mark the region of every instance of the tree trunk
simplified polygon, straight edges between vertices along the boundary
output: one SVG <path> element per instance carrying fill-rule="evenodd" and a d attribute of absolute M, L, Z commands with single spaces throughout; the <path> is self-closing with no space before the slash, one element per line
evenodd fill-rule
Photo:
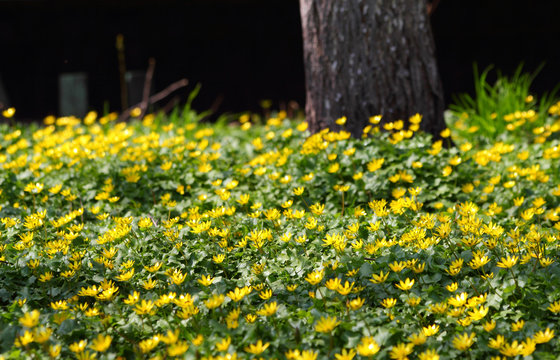
<path fill-rule="evenodd" d="M 424 115 L 421 127 L 426 132 L 437 134 L 445 127 L 443 119 L 443 92 L 437 69 L 434 44 L 425 1 L 421 0 L 300 0 L 304 47 L 304 58 L 306 82 L 306 116 L 312 133 L 327 127 L 336 129 L 335 120 L 343 116 L 347 117 L 346 129 L 359 138 L 371 115 L 383 114 L 383 123 L 400 119 L 408 121 L 409 117 L 417 113 Z"/>

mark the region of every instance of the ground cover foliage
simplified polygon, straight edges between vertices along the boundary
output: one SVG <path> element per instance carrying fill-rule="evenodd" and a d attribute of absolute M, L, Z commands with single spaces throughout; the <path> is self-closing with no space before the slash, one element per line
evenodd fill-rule
<path fill-rule="evenodd" d="M 127 123 L 117 123 L 115 114 L 99 117 L 93 112 L 83 119 L 48 117 L 44 126 L 1 126 L 0 269 L 0 358 L 71 358 L 86 359 L 149 358 L 244 359 L 259 358 L 316 359 L 389 358 L 393 359 L 500 358 L 555 358 L 560 351 L 557 333 L 560 308 L 560 180 L 559 163 L 560 103 L 550 106 L 544 120 L 523 109 L 507 116 L 523 121 L 524 141 L 508 141 L 507 133 L 498 141 L 479 141 L 476 127 L 468 127 L 468 115 L 459 115 L 455 147 L 445 147 L 454 127 L 443 132 L 441 141 L 416 131 L 422 116 L 380 126 L 381 116 L 373 116 L 362 140 L 351 139 L 344 129 L 345 118 L 339 119 L 340 131 L 326 131 L 310 136 L 305 122 L 290 121 L 282 111 L 261 120 L 244 114 L 236 124 L 206 124 L 188 107 L 167 117 L 151 114 Z"/>

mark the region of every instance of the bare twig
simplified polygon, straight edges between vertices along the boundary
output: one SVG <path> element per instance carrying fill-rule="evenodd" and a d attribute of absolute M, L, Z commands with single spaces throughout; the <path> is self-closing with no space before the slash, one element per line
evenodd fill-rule
<path fill-rule="evenodd" d="M 224 95 L 223 94 L 219 94 L 212 104 L 210 108 L 210 112 L 213 114 L 217 113 L 218 110 L 220 106 L 224 99 Z"/>
<path fill-rule="evenodd" d="M 144 84 L 142 101 L 141 112 L 140 118 L 143 118 L 147 110 L 150 93 L 151 86 L 156 63 L 154 58 L 150 58 L 149 61 L 148 68 L 146 72 L 145 80 Z"/>
<path fill-rule="evenodd" d="M 172 110 L 179 102 L 179 97 L 175 96 L 161 109 L 162 112 L 166 114 Z"/>
<path fill-rule="evenodd" d="M 150 104 L 157 102 L 163 99 L 169 95 L 171 93 L 179 89 L 188 85 L 188 80 L 186 79 L 182 79 L 176 82 L 175 82 L 170 85 L 165 89 L 150 97 L 149 100 Z"/>
<path fill-rule="evenodd" d="M 125 76 L 126 72 L 126 67 L 124 45 L 124 37 L 122 34 L 118 34 L 116 38 L 116 46 L 118 59 L 119 73 L 120 86 L 121 94 L 120 92 L 121 98 L 121 107 L 123 111 L 128 107 L 128 95 Z"/>
<path fill-rule="evenodd" d="M 188 85 L 188 79 L 182 79 L 171 84 L 166 88 L 150 97 L 145 105 L 144 101 L 129 108 L 122 113 L 119 118 L 119 121 L 124 121 L 128 119 L 132 110 L 137 107 L 143 108 L 143 106 L 147 107 L 148 105 L 153 104 L 163 99 L 173 92 L 179 89 Z"/>

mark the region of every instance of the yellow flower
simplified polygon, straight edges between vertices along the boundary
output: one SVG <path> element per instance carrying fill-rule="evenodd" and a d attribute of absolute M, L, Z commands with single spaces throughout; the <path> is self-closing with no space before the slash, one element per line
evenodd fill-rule
<path fill-rule="evenodd" d="M 202 285 L 206 287 L 212 284 L 214 280 L 214 278 L 209 275 L 208 276 L 202 275 L 201 279 L 196 280 Z"/>
<path fill-rule="evenodd" d="M 389 273 L 383 273 L 383 271 L 381 271 L 380 274 L 372 274 L 372 279 L 370 279 L 370 282 L 377 284 L 382 283 L 387 280 Z"/>
<path fill-rule="evenodd" d="M 348 350 L 344 349 L 343 348 L 341 352 L 334 355 L 337 360 L 351 360 L 355 357 L 356 353 L 356 351 L 352 349 Z"/>
<path fill-rule="evenodd" d="M 339 285 L 338 288 L 336 290 L 339 294 L 344 295 L 348 295 L 351 291 L 354 286 L 355 283 L 353 282 L 350 284 L 347 280 L 344 285 L 345 286 Z"/>
<path fill-rule="evenodd" d="M 505 343 L 499 348 L 500 353 L 506 356 L 507 357 L 514 357 L 520 354 L 523 350 L 523 345 L 517 342 L 519 341 L 515 340 L 511 344 Z"/>
<path fill-rule="evenodd" d="M 32 328 L 36 326 L 38 324 L 39 320 L 40 312 L 37 310 L 32 310 L 34 311 L 24 313 L 24 315 L 23 316 L 19 318 L 19 323 L 23 326 L 28 328 Z"/>
<path fill-rule="evenodd" d="M 338 322 L 336 317 L 321 317 L 317 322 L 315 325 L 315 331 L 323 333 L 327 333 L 331 332 L 334 328 L 340 324 L 340 320 Z"/>
<path fill-rule="evenodd" d="M 407 299 L 407 303 L 411 306 L 414 307 L 418 305 L 421 301 L 421 298 L 419 297 L 411 296 Z"/>
<path fill-rule="evenodd" d="M 480 306 L 480 307 L 468 312 L 469 317 L 474 321 L 478 321 L 485 317 L 488 312 L 489 308 L 488 307 Z"/>
<path fill-rule="evenodd" d="M 258 340 L 258 342 L 254 344 L 250 344 L 250 345 L 245 347 L 244 350 L 249 353 L 256 355 L 258 355 L 262 353 L 269 347 L 270 343 L 266 342 L 268 343 L 263 344 L 261 340 Z"/>
<path fill-rule="evenodd" d="M 49 356 L 52 358 L 54 358 L 58 357 L 60 353 L 62 348 L 61 345 L 52 345 L 50 346 L 49 347 Z"/>
<path fill-rule="evenodd" d="M 323 278 L 324 274 L 324 271 L 322 270 L 317 270 L 310 273 L 309 273 L 305 279 L 307 281 L 312 285 L 315 285 L 321 282 Z"/>
<path fill-rule="evenodd" d="M 433 324 L 422 328 L 422 332 L 423 332 L 425 336 L 432 336 L 439 332 L 439 325 Z"/>
<path fill-rule="evenodd" d="M 468 294 L 465 292 L 461 292 L 463 293 L 458 294 L 454 297 L 449 298 L 448 300 L 448 304 L 453 306 L 456 307 L 460 307 L 466 304 L 468 298 Z"/>
<path fill-rule="evenodd" d="M 233 290 L 228 292 L 227 295 L 229 298 L 235 302 L 239 302 L 240 301 L 247 295 L 251 292 L 251 288 L 250 287 L 246 287 L 240 288 L 237 287 Z"/>
<path fill-rule="evenodd" d="M 53 330 L 49 328 L 42 328 L 41 330 L 37 329 L 35 329 L 34 338 L 37 343 L 43 343 L 49 340 L 49 339 L 53 332 Z"/>
<path fill-rule="evenodd" d="M 218 351 L 227 351 L 231 343 L 231 339 L 229 336 L 226 338 L 224 338 L 215 344 L 215 349 Z"/>
<path fill-rule="evenodd" d="M 483 325 L 484 330 L 488 332 L 492 331 L 495 328 L 496 324 L 495 320 L 490 320 L 492 321 L 486 321 Z"/>
<path fill-rule="evenodd" d="M 345 124 L 346 124 L 347 119 L 346 116 L 343 116 L 343 117 L 336 119 L 335 122 L 337 125 L 341 125 L 341 126 Z"/>
<path fill-rule="evenodd" d="M 276 313 L 278 306 L 277 302 L 272 302 L 270 303 L 264 304 L 264 305 L 263 309 L 257 311 L 257 314 L 263 316 L 270 316 Z"/>
<path fill-rule="evenodd" d="M 495 349 L 499 349 L 506 343 L 505 339 L 503 335 L 497 335 L 496 338 L 490 338 L 488 343 L 488 347 Z"/>
<path fill-rule="evenodd" d="M 135 312 L 140 315 L 147 314 L 151 314 L 154 306 L 156 304 L 150 300 L 142 300 L 141 303 L 136 305 L 134 309 Z"/>
<path fill-rule="evenodd" d="M 142 230 L 152 227 L 153 224 L 150 218 L 145 217 L 145 218 L 140 219 L 138 222 L 138 227 Z"/>
<path fill-rule="evenodd" d="M 395 306 L 397 302 L 397 299 L 393 298 L 386 298 L 381 301 L 381 305 L 386 308 L 389 309 Z"/>
<path fill-rule="evenodd" d="M 3 117 L 8 118 L 12 118 L 14 116 L 15 112 L 16 111 L 14 107 L 10 107 L 2 111 L 2 113 Z"/>
<path fill-rule="evenodd" d="M 429 349 L 419 354 L 418 357 L 419 360 L 439 360 L 439 356 L 436 351 L 435 349 Z"/>
<path fill-rule="evenodd" d="M 217 254 L 219 255 L 214 255 L 213 257 L 213 261 L 218 264 L 223 262 L 225 258 L 225 254 Z"/>
<path fill-rule="evenodd" d="M 465 333 L 458 335 L 454 337 L 452 342 L 454 347 L 460 351 L 464 351 L 471 347 L 474 342 L 475 338 L 475 333 L 467 334 L 465 331 Z"/>
<path fill-rule="evenodd" d="M 374 172 L 381 168 L 385 160 L 384 158 L 379 158 L 381 159 L 374 159 L 368 163 L 367 164 L 367 168 L 369 172 Z"/>
<path fill-rule="evenodd" d="M 259 297 L 264 300 L 268 300 L 272 295 L 272 290 L 270 289 L 266 289 L 268 290 L 264 290 L 259 293 Z"/>
<path fill-rule="evenodd" d="M 421 345 L 425 343 L 427 339 L 426 335 L 422 332 L 418 332 L 420 333 L 415 333 L 411 335 L 408 339 L 408 340 L 416 346 L 417 346 Z"/>
<path fill-rule="evenodd" d="M 154 279 L 148 279 L 142 283 L 142 287 L 147 290 L 150 290 L 155 288 L 158 282 L 158 280 Z"/>
<path fill-rule="evenodd" d="M 410 343 L 404 344 L 406 343 L 400 343 L 395 346 L 393 346 L 389 354 L 389 355 L 391 359 L 396 359 L 401 360 L 408 359 L 408 355 L 412 353 L 414 345 L 414 344 Z"/>
<path fill-rule="evenodd" d="M 522 349 L 520 355 L 524 356 L 528 356 L 532 354 L 536 349 L 536 342 L 532 339 L 528 337 L 525 341 L 521 343 Z"/>
<path fill-rule="evenodd" d="M 184 274 L 178 269 L 176 269 L 171 273 L 169 275 L 171 282 L 177 285 L 178 285 L 182 284 L 185 280 L 187 275 L 186 273 Z"/>
<path fill-rule="evenodd" d="M 299 285 L 297 284 L 290 284 L 292 285 L 287 285 L 286 288 L 287 291 L 292 292 L 296 290 Z"/>
<path fill-rule="evenodd" d="M 403 291 L 406 291 L 411 289 L 415 282 L 415 281 L 413 278 L 412 280 L 408 278 L 404 281 L 400 280 L 399 284 L 395 284 L 396 287 Z"/>
<path fill-rule="evenodd" d="M 204 338 L 202 334 L 198 334 L 197 337 L 192 340 L 193 345 L 197 346 L 201 345 L 204 340 Z"/>
<path fill-rule="evenodd" d="M 128 298 L 124 300 L 124 303 L 128 305 L 132 305 L 138 302 L 140 298 L 140 294 L 136 291 L 133 291 L 133 293 L 129 294 Z"/>
<path fill-rule="evenodd" d="M 516 322 L 511 324 L 511 330 L 515 332 L 516 331 L 520 331 L 524 326 L 524 320 L 520 319 L 522 320 L 520 320 Z"/>
<path fill-rule="evenodd" d="M 374 355 L 378 352 L 379 352 L 380 348 L 378 344 L 373 338 L 374 337 L 362 337 L 360 342 L 356 347 L 357 350 L 360 355 L 366 357 L 370 357 Z"/>
<path fill-rule="evenodd" d="M 108 336 L 102 336 L 104 335 L 100 334 L 91 342 L 93 343 L 89 346 L 94 350 L 100 352 L 105 352 L 110 346 L 112 340 L 111 336 L 107 335 Z"/>
<path fill-rule="evenodd" d="M 31 343 L 35 340 L 34 337 L 33 333 L 27 330 L 26 330 L 23 335 L 16 338 L 15 345 L 18 346 L 25 346 Z"/>
<path fill-rule="evenodd" d="M 459 283 L 455 282 L 451 284 L 446 286 L 446 289 L 450 292 L 455 292 L 458 288 L 458 284 Z"/>
<path fill-rule="evenodd" d="M 70 350 L 75 353 L 79 353 L 84 351 L 86 347 L 87 343 L 87 340 L 80 340 L 82 341 L 72 343 L 69 347 Z"/>
<path fill-rule="evenodd" d="M 188 350 L 189 346 L 185 341 L 180 341 L 168 346 L 167 351 L 168 355 L 172 357 L 177 356 L 179 356 L 183 354 Z"/>
<path fill-rule="evenodd" d="M 148 353 L 151 351 L 159 344 L 160 340 L 159 336 L 154 336 L 154 337 L 144 340 L 140 341 L 138 344 L 142 353 Z"/>
<path fill-rule="evenodd" d="M 399 272 L 406 268 L 406 262 L 402 261 L 400 262 L 396 261 L 394 262 L 389 264 L 389 266 L 393 272 Z"/>
<path fill-rule="evenodd" d="M 134 269 L 130 269 L 130 270 L 126 272 L 122 272 L 121 274 L 116 277 L 116 280 L 123 282 L 125 282 L 131 279 L 134 274 Z"/>
<path fill-rule="evenodd" d="M 365 301 L 365 300 L 359 297 L 358 297 L 355 299 L 347 301 L 347 307 L 352 310 L 356 310 L 360 309 L 363 305 Z"/>
<path fill-rule="evenodd" d="M 56 302 L 51 302 L 51 308 L 55 310 L 64 310 L 68 309 L 68 305 L 66 300 L 60 300 Z"/>
<path fill-rule="evenodd" d="M 518 261 L 518 257 L 516 256 L 509 256 L 508 254 L 507 258 L 502 257 L 500 262 L 497 263 L 497 266 L 501 268 L 510 268 L 514 266 L 517 262 Z"/>

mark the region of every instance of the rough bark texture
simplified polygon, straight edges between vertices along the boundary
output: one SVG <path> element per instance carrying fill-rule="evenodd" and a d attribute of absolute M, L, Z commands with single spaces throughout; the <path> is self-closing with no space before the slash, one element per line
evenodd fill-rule
<path fill-rule="evenodd" d="M 384 122 L 401 119 L 407 121 L 410 116 L 419 113 L 423 115 L 421 127 L 424 131 L 436 134 L 445 127 L 443 119 L 443 93 L 435 58 L 435 48 L 425 2 L 421 0 L 300 0 L 304 47 L 304 59 L 306 78 L 306 115 L 312 132 L 326 127 L 337 128 L 334 121 L 341 116 L 346 116 L 348 120 L 346 127 L 354 136 L 360 136 L 371 115 L 382 114 Z"/>

